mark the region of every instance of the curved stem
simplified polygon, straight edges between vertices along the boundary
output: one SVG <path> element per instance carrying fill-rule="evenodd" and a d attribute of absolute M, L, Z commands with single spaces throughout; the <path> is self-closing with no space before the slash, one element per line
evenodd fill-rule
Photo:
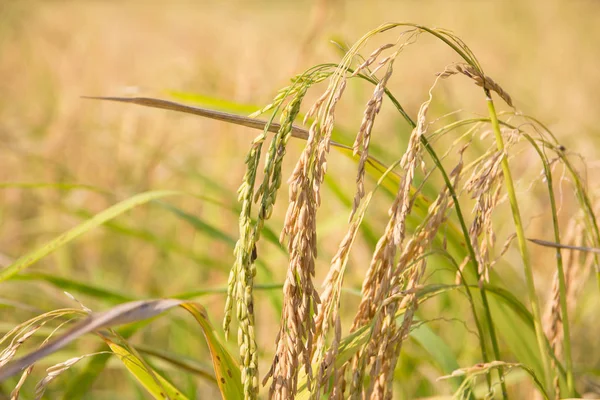
<path fill-rule="evenodd" d="M 577 188 L 576 193 L 581 206 L 587 218 L 585 220 L 588 227 L 589 234 L 595 247 L 600 247 L 600 229 L 594 213 L 593 206 L 587 193 L 585 187 L 578 174 L 569 160 L 564 153 L 559 153 L 559 156 L 569 171 Z M 534 122 L 553 138 L 556 143 L 559 143 L 553 133 L 541 122 L 535 118 L 526 115 L 523 117 Z M 600 291 L 600 268 L 596 267 L 596 274 L 597 286 Z M 600 257 L 595 254 L 596 266 L 600 265 Z"/>
<path fill-rule="evenodd" d="M 421 136 L 420 141 L 432 159 L 442 175 L 445 183 L 454 202 L 456 212 L 471 260 L 475 274 L 479 280 L 480 275 L 475 252 L 469 239 L 468 229 L 465 222 L 457 194 L 448 175 L 443 167 L 439 158 L 433 149 L 425 136 Z M 496 360 L 500 360 L 500 353 L 494 325 L 488 300 L 485 287 L 481 284 L 479 289 L 485 314 L 485 318 L 490 330 L 490 337 L 492 344 L 493 353 Z M 483 335 L 483 329 L 476 313 L 474 311 L 474 321 L 480 337 L 480 344 L 483 361 L 487 363 L 490 361 Z M 502 378 L 503 371 L 500 368 L 498 371 L 502 389 L 503 397 L 508 398 L 507 393 L 506 386 Z M 386 89 L 386 94 L 395 106 L 401 108 L 400 104 L 394 96 Z M 489 374 L 486 374 L 488 385 L 491 386 L 491 379 Z M 417 125 L 410 118 L 408 121 L 413 128 Z"/>
<path fill-rule="evenodd" d="M 557 270 L 559 286 L 559 299 L 561 311 L 563 330 L 563 347 L 565 362 L 568 397 L 575 397 L 575 392 L 573 371 L 570 339 L 570 327 L 568 315 L 567 298 L 567 291 L 562 257 L 560 248 L 556 248 Z M 554 233 L 554 239 L 556 243 L 561 243 L 560 238 L 560 234 L 558 222 L 556 202 L 554 194 L 553 184 L 551 171 L 546 157 L 534 140 L 529 135 L 525 135 L 526 138 L 538 153 L 542 161 L 547 184 L 552 214 Z"/>
<path fill-rule="evenodd" d="M 548 355 L 546 351 L 546 338 L 543 331 L 542 326 L 540 307 L 535 288 L 533 273 L 525 235 L 518 204 L 511 172 L 506 155 L 507 154 L 503 154 L 501 164 L 506 187 L 513 216 L 519 248 L 521 254 L 532 311 L 537 342 L 544 371 L 546 387 L 551 388 L 550 372 Z M 504 153 L 505 148 L 495 107 L 489 89 L 484 89 L 492 127 L 495 137 L 498 151 Z"/>

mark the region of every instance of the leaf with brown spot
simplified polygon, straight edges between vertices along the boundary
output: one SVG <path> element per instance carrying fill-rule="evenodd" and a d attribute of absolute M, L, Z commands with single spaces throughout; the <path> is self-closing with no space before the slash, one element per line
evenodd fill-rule
<path fill-rule="evenodd" d="M 201 326 L 209 347 L 217 380 L 223 399 L 237 399 L 244 398 L 243 388 L 241 382 L 241 373 L 239 365 L 219 340 L 212 326 L 208 320 L 206 310 L 200 304 L 188 302 L 180 305 L 191 313 Z"/>
<path fill-rule="evenodd" d="M 118 355 L 120 359 L 128 370 L 136 379 L 155 399 L 160 400 L 168 399 L 173 400 L 186 400 L 187 398 L 175 387 L 163 377 L 149 367 L 138 357 L 124 347 L 117 344 L 107 338 L 102 337 L 114 353 Z"/>

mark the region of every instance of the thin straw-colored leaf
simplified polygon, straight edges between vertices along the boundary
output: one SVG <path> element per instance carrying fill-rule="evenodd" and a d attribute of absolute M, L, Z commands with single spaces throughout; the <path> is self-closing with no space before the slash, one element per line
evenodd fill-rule
<path fill-rule="evenodd" d="M 593 253 L 600 254 L 600 248 L 588 247 L 570 245 L 553 242 L 537 239 L 528 238 L 529 241 L 538 245 L 548 247 L 557 248 L 561 249 L 574 250 Z"/>
<path fill-rule="evenodd" d="M 280 124 L 273 122 L 269 122 L 257 119 L 230 113 L 186 105 L 179 103 L 160 99 L 140 97 L 126 98 L 128 97 L 93 97 L 83 96 L 88 99 L 114 101 L 176 111 L 200 116 L 247 127 L 254 129 L 263 130 L 266 128 L 269 132 L 277 133 L 280 128 Z M 378 160 L 371 156 L 367 157 L 367 164 L 371 169 L 375 168 L 381 175 L 387 170 L 386 166 Z M 307 140 L 309 133 L 306 129 L 293 125 L 291 133 L 292 137 Z M 331 140 L 331 145 L 351 155 L 353 151 L 351 147 Z M 399 175 L 392 173 L 395 178 L 399 180 Z"/>

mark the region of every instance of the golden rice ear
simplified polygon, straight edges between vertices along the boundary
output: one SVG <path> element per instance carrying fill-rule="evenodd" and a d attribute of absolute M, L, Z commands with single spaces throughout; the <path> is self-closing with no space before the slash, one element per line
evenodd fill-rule
<path fill-rule="evenodd" d="M 475 83 L 477 85 L 487 90 L 495 92 L 503 99 L 505 103 L 511 107 L 514 107 L 511 96 L 498 84 L 491 78 L 481 72 L 473 66 L 469 64 L 454 64 L 451 66 L 446 68 L 444 72 L 437 75 L 442 78 L 446 78 L 459 73 L 471 78 Z"/>

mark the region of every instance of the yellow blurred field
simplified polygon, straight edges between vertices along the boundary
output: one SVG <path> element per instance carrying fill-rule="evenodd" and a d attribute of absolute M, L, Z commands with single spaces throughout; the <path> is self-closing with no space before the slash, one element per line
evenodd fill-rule
<path fill-rule="evenodd" d="M 344 54 L 336 44 L 351 45 L 366 32 L 386 22 L 404 21 L 451 30 L 470 46 L 485 71 L 511 95 L 517 110 L 536 117 L 552 130 L 569 155 L 577 168 L 590 167 L 582 176 L 594 200 L 600 143 L 597 118 L 600 101 L 599 2 L 441 1 L 426 2 L 317 0 L 313 1 L 55 1 L 7 0 L 0 2 L 0 256 L 2 267 L 116 202 L 145 191 L 171 189 L 194 194 L 163 199 L 164 203 L 140 206 L 33 264 L 22 278 L 1 283 L 2 333 L 33 316 L 60 307 L 78 307 L 63 290 L 94 310 L 104 310 L 116 302 L 106 294 L 97 296 L 66 289 L 35 276 L 38 272 L 93 285 L 136 299 L 158 298 L 207 289 L 226 288 L 238 231 L 236 192 L 245 171 L 244 158 L 257 131 L 173 112 L 84 99 L 80 96 L 145 96 L 172 99 L 174 93 L 206 96 L 205 104 L 219 105 L 218 99 L 238 104 L 241 115 L 266 105 L 291 78 L 317 63 L 338 63 Z M 398 97 L 407 113 L 415 118 L 437 73 L 459 59 L 446 48 L 425 35 L 398 57 L 388 88 Z M 570 314 L 573 352 L 579 393 L 600 393 L 600 349 L 596 343 L 598 294 L 595 275 L 590 273 Z M 510 161 L 516 177 L 527 237 L 551 240 L 551 221 L 540 175 L 542 166 L 529 151 L 523 150 Z M 173 318 L 159 318 L 135 335 L 131 341 L 192 358 L 210 369 L 206 347 L 196 326 L 182 312 L 172 312 Z M 460 307 L 441 302 L 422 305 L 418 318 L 435 320 L 430 324 L 456 354 L 461 367 L 470 367 L 478 357 L 475 336 L 463 323 L 471 322 L 458 295 Z M 453 394 L 450 383 L 435 381 L 442 373 L 422 359 L 424 351 L 414 343 L 406 347 L 395 376 L 397 399 Z M 348 225 L 348 206 L 327 185 L 318 217 L 319 252 L 315 285 L 319 288 Z M 432 120 L 458 109 L 475 116 L 488 115 L 481 90 L 461 76 L 437 87 L 430 116 Z M 279 323 L 280 288 L 255 292 L 261 379 L 270 364 Z M 386 100 L 373 130 L 374 154 L 388 165 L 403 154 L 409 129 Z M 86 398 L 151 398 L 135 384 L 116 360 L 111 361 Z M 351 84 L 336 111 L 340 130 L 355 136 L 373 87 Z M 282 284 L 289 260 L 273 243 L 260 242 L 257 284 Z M 551 249 L 531 246 L 537 293 L 545 310 L 551 299 L 555 255 Z M 219 398 L 218 388 L 191 374 L 185 375 L 167 363 L 156 363 L 191 398 Z M 499 267 L 502 284 L 525 304 L 529 304 L 515 244 Z M 269 228 L 279 236 L 287 204 L 287 180 L 305 142 L 292 139 L 283 168 L 284 181 Z M 327 171 L 343 193 L 352 200 L 357 165 L 332 149 Z M 345 288 L 359 290 L 374 249 L 361 237 L 351 255 Z M 578 215 L 572 185 L 564 183 L 558 166 L 555 175 L 562 227 Z M 95 350 L 98 344 L 91 336 L 41 362 L 44 368 L 74 356 Z M 220 335 L 225 295 L 197 296 Z M 378 238 L 385 227 L 390 198 L 379 196 L 367 214 Z M 76 367 L 49 385 L 46 398 L 64 398 L 70 379 L 78 379 Z M 497 219 L 499 245 L 514 230 L 507 201 Z M 530 398 L 533 385 L 516 372 L 510 398 Z M 342 308 L 346 330 L 361 297 L 346 295 Z M 320 84 L 309 92 L 301 110 L 304 114 L 327 86 Z M 44 377 L 42 366 L 37 367 L 21 398 L 31 397 L 35 383 Z M 372 40 L 363 55 L 395 37 L 395 33 Z M 15 379 L 0 384 L 0 399 L 9 398 Z M 445 274 L 430 266 L 434 281 Z M 230 352 L 238 357 L 234 331 Z M 188 216 L 169 209 L 170 203 Z"/>

